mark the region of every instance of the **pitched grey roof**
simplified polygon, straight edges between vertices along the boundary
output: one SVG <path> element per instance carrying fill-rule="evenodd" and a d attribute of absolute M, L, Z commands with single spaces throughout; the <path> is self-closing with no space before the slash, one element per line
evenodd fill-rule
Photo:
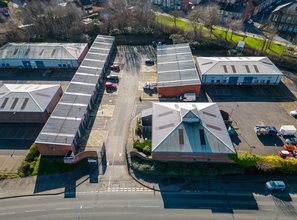
<path fill-rule="evenodd" d="M 63 59 L 61 60 L 68 59 L 75 60 L 79 58 L 84 50 L 88 45 L 85 43 L 8 43 L 0 49 L 0 58 L 3 59 Z"/>
<path fill-rule="evenodd" d="M 158 46 L 157 51 L 157 61 L 158 83 L 158 88 L 167 87 L 181 86 L 192 85 L 199 85 L 201 84 L 199 76 L 193 59 L 189 44 L 178 44 L 174 45 L 168 45 Z"/>
<path fill-rule="evenodd" d="M 197 63 L 198 69 L 200 74 L 237 74 L 235 75 L 242 74 L 254 74 L 252 75 L 266 74 L 273 75 L 271 74 L 283 75 L 282 73 L 274 64 L 269 58 L 265 57 L 197 57 Z"/>
<path fill-rule="evenodd" d="M 46 85 L 24 84 L 3 84 L 0 90 L 0 112 L 44 112 L 51 101 L 55 95 L 61 87 L 60 85 Z"/>
<path fill-rule="evenodd" d="M 216 103 L 159 103 L 153 102 L 153 109 L 152 132 L 152 152 L 172 152 L 205 153 L 219 153 L 234 154 L 235 150 L 230 138 L 218 107 Z M 205 144 L 202 144 L 199 130 L 203 130 L 205 135 Z"/>
<path fill-rule="evenodd" d="M 297 15 L 297 9 L 296 11 L 297 5 L 297 3 L 295 2 L 289 2 L 291 3 L 284 4 L 279 6 L 272 11 L 272 13 L 278 12 L 282 14 L 295 15 Z"/>
<path fill-rule="evenodd" d="M 96 84 L 98 83 L 99 75 L 103 70 L 106 61 L 108 63 L 108 56 L 113 45 L 115 38 L 110 36 L 98 35 L 88 53 L 69 84 L 61 99 L 40 133 L 35 142 L 38 143 L 62 145 L 71 146 L 74 140 L 75 135 L 77 134 L 80 123 L 85 119 L 85 113 L 93 93 L 96 88 Z"/>

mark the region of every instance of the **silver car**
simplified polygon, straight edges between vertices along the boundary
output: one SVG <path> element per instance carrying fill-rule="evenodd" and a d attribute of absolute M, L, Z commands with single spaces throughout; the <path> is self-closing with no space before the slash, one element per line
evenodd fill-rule
<path fill-rule="evenodd" d="M 289 143 L 293 144 L 297 144 L 297 138 L 288 138 L 290 139 L 286 139 L 286 143 L 289 144 Z"/>
<path fill-rule="evenodd" d="M 267 181 L 265 185 L 267 189 L 271 191 L 274 190 L 281 190 L 281 191 L 285 190 L 286 187 L 284 182 L 282 181 Z"/>

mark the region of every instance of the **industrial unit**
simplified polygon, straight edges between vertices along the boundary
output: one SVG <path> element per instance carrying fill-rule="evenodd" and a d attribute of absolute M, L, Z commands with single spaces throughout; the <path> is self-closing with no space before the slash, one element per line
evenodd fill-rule
<path fill-rule="evenodd" d="M 88 45 L 85 43 L 8 43 L 0 49 L 0 64 L 2 68 L 78 68 L 88 51 Z"/>
<path fill-rule="evenodd" d="M 114 37 L 98 35 L 85 58 L 68 86 L 61 99 L 37 138 L 35 142 L 39 150 L 42 155 L 64 155 L 69 151 L 73 151 L 75 155 L 77 152 L 77 144 L 89 118 L 89 114 L 97 96 L 97 91 L 102 80 L 107 67 L 108 67 L 108 62 L 113 50 L 115 38 Z"/>
<path fill-rule="evenodd" d="M 181 161 L 192 162 L 196 161 L 213 162 L 227 162 L 234 163 L 228 157 L 229 154 L 236 154 L 235 150 L 225 125 L 218 107 L 216 103 L 163 103 L 153 102 L 152 109 L 144 110 L 142 114 L 142 122 L 147 121 L 146 126 L 152 126 L 152 157 L 154 160 L 165 161 Z"/>
<path fill-rule="evenodd" d="M 265 57 L 196 57 L 199 74 L 200 74 L 202 85 L 263 85 L 278 85 L 282 78 L 283 74 L 272 62 L 269 58 Z"/>
<path fill-rule="evenodd" d="M 45 123 L 48 119 L 53 111 L 56 105 L 60 99 L 62 95 L 62 89 L 60 85 L 50 85 L 28 84 L 3 84 L 0 89 L 0 123 Z"/>
<path fill-rule="evenodd" d="M 194 93 L 199 96 L 201 85 L 200 79 L 193 59 L 189 44 L 179 44 L 175 45 L 158 46 L 157 53 L 157 63 L 158 85 L 158 94 L 162 96 L 181 96 L 186 93 Z"/>

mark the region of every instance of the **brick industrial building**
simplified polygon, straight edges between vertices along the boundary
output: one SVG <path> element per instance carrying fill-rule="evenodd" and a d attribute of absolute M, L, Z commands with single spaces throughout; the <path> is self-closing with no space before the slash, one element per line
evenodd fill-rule
<path fill-rule="evenodd" d="M 64 156 L 69 150 L 76 154 L 78 149 L 78 141 L 87 123 L 91 109 L 97 97 L 99 86 L 102 81 L 105 72 L 108 66 L 109 60 L 113 50 L 115 38 L 114 37 L 98 35 L 85 58 L 69 84 L 61 99 L 37 138 L 35 142 L 39 150 L 42 155 L 59 155 Z"/>
<path fill-rule="evenodd" d="M 151 112 L 152 128 L 152 157 L 154 160 L 165 161 L 181 161 L 192 162 L 196 161 L 211 162 L 227 162 L 234 163 L 228 157 L 229 154 L 236 154 L 235 150 L 225 125 L 218 107 L 216 103 L 160 103 L 154 102 L 151 110 L 146 112 Z M 148 114 L 144 114 L 147 120 L 149 116 Z"/>
<path fill-rule="evenodd" d="M 189 44 L 179 44 L 175 45 L 168 45 L 158 46 L 157 53 L 157 63 L 158 85 L 158 94 L 162 96 L 180 96 L 186 93 L 194 93 L 199 96 L 201 85 L 200 79 L 194 62 Z"/>
<path fill-rule="evenodd" d="M 23 84 L 4 84 L 0 89 L 0 123 L 45 123 L 48 119 L 62 95 L 62 89 L 60 85 L 45 85 Z"/>

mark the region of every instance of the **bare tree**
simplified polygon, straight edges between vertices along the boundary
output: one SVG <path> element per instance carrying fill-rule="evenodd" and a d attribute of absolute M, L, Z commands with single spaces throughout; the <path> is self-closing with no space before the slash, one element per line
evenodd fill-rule
<path fill-rule="evenodd" d="M 231 30 L 231 41 L 233 37 L 233 34 L 237 32 L 242 30 L 243 28 L 243 24 L 240 22 L 236 20 L 230 20 L 232 21 L 228 22 L 229 29 Z"/>
<path fill-rule="evenodd" d="M 196 37 L 197 35 L 197 27 L 199 24 L 199 33 L 200 37 L 202 34 L 203 26 L 203 22 L 205 15 L 206 17 L 205 8 L 203 7 L 196 6 L 194 10 L 190 12 L 189 17 L 189 19 L 192 23 L 193 29 Z"/>
<path fill-rule="evenodd" d="M 175 26 L 176 28 L 176 24 L 177 18 L 183 17 L 183 12 L 178 10 L 174 10 L 170 12 L 170 15 L 173 17 Z"/>
<path fill-rule="evenodd" d="M 265 52 L 268 48 L 269 50 L 271 46 L 274 40 L 274 39 L 278 32 L 277 30 L 270 30 L 272 29 L 268 30 L 267 28 L 268 32 L 267 30 L 266 35 L 268 39 L 267 45 L 265 49 Z"/>
<path fill-rule="evenodd" d="M 210 3 L 206 8 L 205 6 L 205 10 L 207 14 L 207 16 L 204 16 L 203 20 L 204 26 L 210 29 L 210 38 L 211 36 L 213 31 L 213 27 L 216 25 L 218 25 L 220 21 L 219 19 L 219 15 L 218 11 L 219 9 L 219 5 L 216 3 Z"/>

